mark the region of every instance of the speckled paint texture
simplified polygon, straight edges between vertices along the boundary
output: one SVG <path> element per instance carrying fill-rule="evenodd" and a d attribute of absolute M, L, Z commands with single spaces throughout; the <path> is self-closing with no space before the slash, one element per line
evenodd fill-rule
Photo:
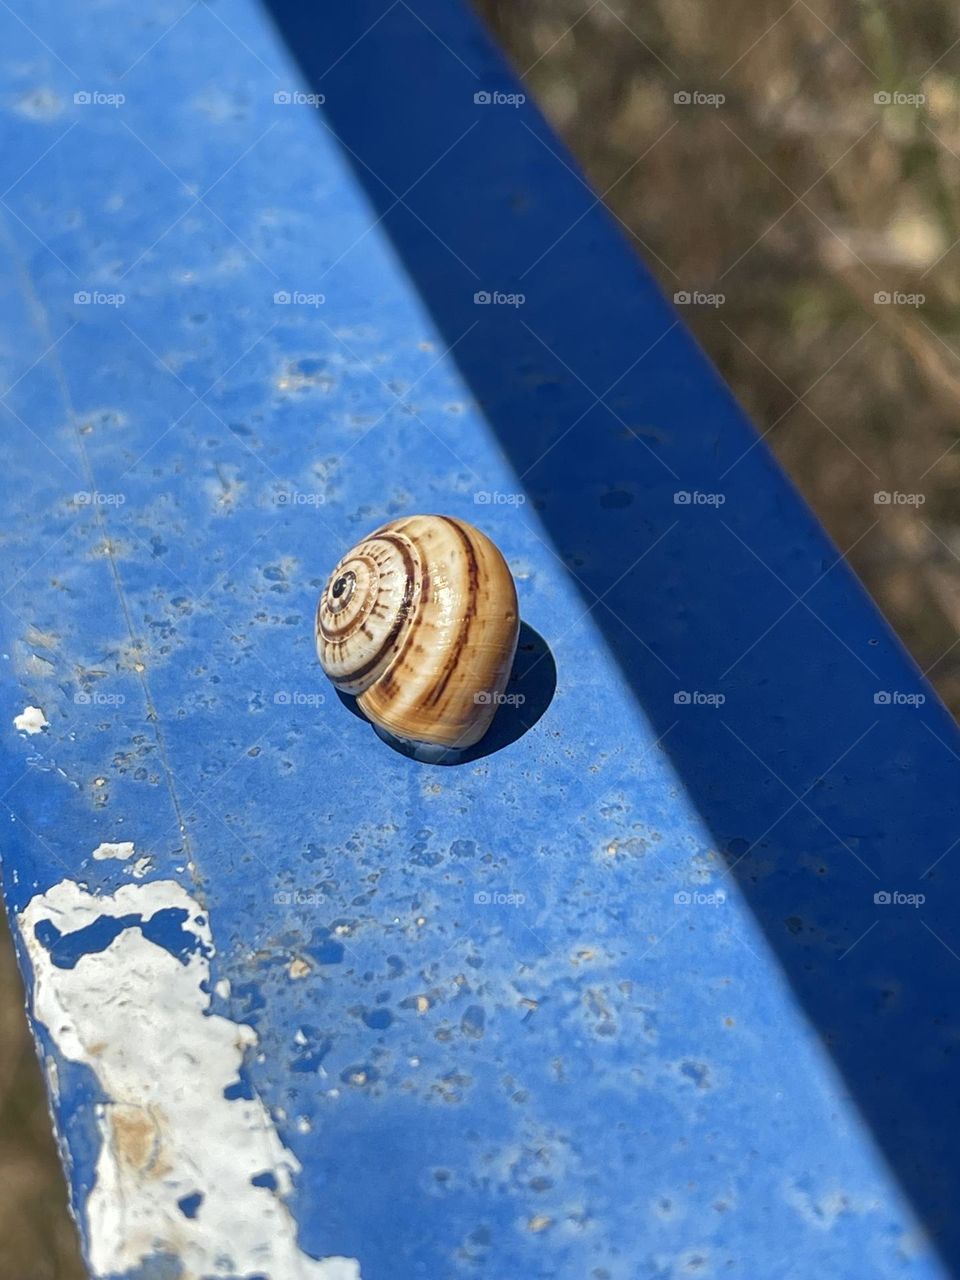
<path fill-rule="evenodd" d="M 683 1277 L 928 1279 L 948 1275 L 958 1250 L 956 865 L 959 742 L 952 724 L 533 109 L 473 99 L 517 88 L 472 18 L 449 1 L 323 6 L 105 3 L 78 15 L 54 0 L 35 0 L 26 25 L 3 13 L 0 343 L 5 481 L 2 706 L 3 877 L 74 1205 L 93 1275 L 120 1258 L 130 1280 L 202 1277 L 324 1275 L 322 1258 L 354 1259 L 364 1280 L 660 1280 Z M 337 698 L 314 658 L 313 608 L 332 565 L 371 527 L 411 511 L 449 513 L 476 523 L 500 545 L 519 585 L 522 661 L 487 746 L 457 768 L 429 767 L 395 753 Z M 228 1070 L 232 1077 L 196 1134 L 198 1148 L 243 1111 L 257 1122 L 235 1137 L 252 1204 L 267 1205 L 260 1260 L 203 1214 L 214 1187 L 185 1187 L 181 1139 L 155 1171 L 183 1219 L 182 1248 L 167 1234 L 131 1257 L 137 1221 L 103 1209 L 110 1108 L 135 1116 L 138 1069 L 151 1105 Z M 195 1053 L 167 1064 L 111 1015 L 104 1046 L 81 986 L 147 955 L 153 968 L 123 989 L 141 1002 L 169 970 Z M 53 971 L 80 1028 L 68 1051 L 36 984 Z M 193 903 L 202 961 L 168 912 Z M 104 901 L 88 933 L 58 910 Z"/>

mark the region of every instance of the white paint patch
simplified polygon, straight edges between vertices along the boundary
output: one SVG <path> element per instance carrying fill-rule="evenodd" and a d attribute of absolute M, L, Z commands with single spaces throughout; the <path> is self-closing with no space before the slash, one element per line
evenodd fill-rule
<path fill-rule="evenodd" d="M 283 1201 L 301 1167 L 293 1154 L 284 1147 L 260 1098 L 226 1100 L 223 1090 L 236 1081 L 245 1049 L 258 1043 L 253 1028 L 209 1012 L 210 956 L 214 950 L 206 913 L 179 883 L 168 880 L 124 885 L 111 897 L 96 897 L 68 879 L 32 899 L 17 919 L 34 971 L 33 1008 L 64 1057 L 89 1067 L 109 1101 L 96 1111 L 102 1140 L 94 1184 L 85 1205 L 90 1265 L 98 1278 L 128 1272 L 156 1254 L 171 1254 L 181 1262 L 183 1280 L 201 1280 L 218 1275 L 267 1277 L 271 1280 L 361 1280 L 358 1262 L 345 1258 L 312 1259 L 297 1248 L 296 1223 Z M 48 924 L 65 936 L 103 919 L 135 914 L 145 921 L 173 907 L 187 913 L 181 927 L 200 944 L 183 961 L 162 946 L 145 938 L 138 924 L 125 927 L 105 950 L 81 955 L 73 968 L 58 967 L 36 936 L 37 925 Z M 203 1197 L 193 1219 L 186 1216 L 177 1201 L 199 1194 Z M 267 1171 L 275 1175 L 277 1190 L 252 1185 L 250 1179 Z"/>
<path fill-rule="evenodd" d="M 130 869 L 132 876 L 136 879 L 143 879 L 153 868 L 153 859 L 148 855 L 138 858 Z"/>
<path fill-rule="evenodd" d="M 32 735 L 40 732 L 49 725 L 42 709 L 29 705 L 24 708 L 23 712 L 14 717 L 13 724 L 18 731 Z"/>
<path fill-rule="evenodd" d="M 92 856 L 95 860 L 104 860 L 111 859 L 126 860 L 133 856 L 135 849 L 134 842 L 121 842 L 119 843 L 102 843 L 93 851 Z"/>

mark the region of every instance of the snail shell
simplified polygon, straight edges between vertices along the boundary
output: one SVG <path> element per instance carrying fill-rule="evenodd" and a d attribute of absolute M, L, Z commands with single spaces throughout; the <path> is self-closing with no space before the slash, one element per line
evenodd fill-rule
<path fill-rule="evenodd" d="M 503 557 L 492 541 L 469 523 L 452 517 L 419 515 L 401 519 L 378 528 L 344 556 L 333 571 L 320 598 L 316 618 L 317 651 L 324 672 L 341 692 L 357 695 L 358 706 L 380 731 L 410 744 L 430 744 L 439 750 L 462 750 L 478 742 L 489 728 L 509 677 L 517 645 L 519 618 L 515 584 Z"/>

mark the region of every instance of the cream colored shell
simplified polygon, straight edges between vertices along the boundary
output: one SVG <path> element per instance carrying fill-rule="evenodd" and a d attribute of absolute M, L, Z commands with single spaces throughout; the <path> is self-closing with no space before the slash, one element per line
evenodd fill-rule
<path fill-rule="evenodd" d="M 516 588 L 503 556 L 489 538 L 467 522 L 449 516 L 411 516 L 382 526 L 347 553 L 334 569 L 321 596 L 316 617 L 317 650 L 323 669 L 337 688 L 358 696 L 358 705 L 371 721 L 401 739 L 455 749 L 470 747 L 485 734 L 502 699 L 514 659 L 519 627 Z"/>

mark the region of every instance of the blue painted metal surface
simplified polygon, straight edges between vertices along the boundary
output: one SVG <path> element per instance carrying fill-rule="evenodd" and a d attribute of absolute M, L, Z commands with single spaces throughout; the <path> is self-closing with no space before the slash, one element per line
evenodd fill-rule
<path fill-rule="evenodd" d="M 951 722 L 531 106 L 484 99 L 518 90 L 473 18 L 440 0 L 372 0 L 319 12 L 289 4 L 106 4 L 81 25 L 58 0 L 38 0 L 28 15 L 4 14 L 1 352 L 4 460 L 3 874 L 87 1256 L 122 1259 L 136 1233 L 103 1193 L 108 1175 L 160 1202 L 183 1170 L 161 1159 L 167 1124 L 183 1138 L 184 1098 L 231 1059 L 142 1053 L 137 1034 L 94 1044 L 97 1019 L 65 975 L 116 980 L 148 1013 L 185 974 L 210 972 L 181 1044 L 201 1044 L 205 1028 L 233 1026 L 244 1062 L 195 1143 L 201 1175 L 214 1131 L 260 1099 L 275 1136 L 299 1163 L 288 1186 L 270 1169 L 257 1172 L 251 1205 L 290 1208 L 297 1259 L 238 1274 L 313 1275 L 308 1258 L 355 1258 L 364 1280 L 404 1277 L 945 1276 L 957 1254 L 957 734 Z M 425 767 L 391 752 L 331 694 L 313 657 L 315 594 L 341 551 L 381 520 L 420 509 L 470 518 L 498 540 L 516 574 L 528 634 L 526 703 L 479 757 L 457 769 Z M 179 1198 L 184 1248 L 167 1218 L 147 1219 L 152 1244 L 116 1273 L 154 1277 L 238 1272 L 233 1238 L 202 1263 L 210 1184 Z M 60 913 L 64 895 L 112 902 L 86 926 Z M 42 1002 L 53 992 L 89 1033 L 78 1047 Z M 151 1104 L 117 1098 L 104 1083 L 140 1073 Z M 28 735 L 11 723 L 27 704 L 42 709 L 47 727 Z M 131 1118 L 145 1117 L 151 1155 L 130 1142 Z M 100 844 L 127 840 L 136 854 L 93 858 Z M 923 894 L 922 907 L 874 897 Z"/>

